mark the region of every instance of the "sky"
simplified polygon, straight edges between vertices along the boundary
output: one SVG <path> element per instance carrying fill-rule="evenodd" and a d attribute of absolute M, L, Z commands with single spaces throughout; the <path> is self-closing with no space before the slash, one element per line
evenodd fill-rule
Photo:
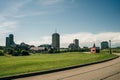
<path fill-rule="evenodd" d="M 0 0 L 0 45 L 3 46 L 5 45 L 5 38 L 10 34 L 14 34 L 15 43 L 20 44 L 18 43 L 24 42 L 28 44 L 38 46 L 42 44 L 51 44 L 51 36 L 57 29 L 57 31 L 60 35 L 60 46 L 63 47 L 68 47 L 69 44 L 73 42 L 74 39 L 79 39 L 80 47 L 86 46 L 88 47 L 92 47 L 94 43 L 98 46 L 100 46 L 100 42 L 104 41 L 108 41 L 110 40 L 112 41 L 112 45 L 113 47 L 120 46 L 120 0 Z"/>

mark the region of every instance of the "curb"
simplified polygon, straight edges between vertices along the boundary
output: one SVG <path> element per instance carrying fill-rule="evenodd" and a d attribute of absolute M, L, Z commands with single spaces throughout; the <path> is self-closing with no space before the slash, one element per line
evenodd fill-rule
<path fill-rule="evenodd" d="M 0 80 L 10 80 L 20 78 L 28 77 L 37 75 L 41 75 L 55 72 L 67 70 L 77 68 L 91 65 L 100 63 L 105 62 L 118 58 L 120 56 L 116 56 L 116 57 L 106 60 L 102 61 L 94 62 L 80 65 L 68 67 L 55 69 L 51 70 L 43 71 L 34 72 L 22 74 L 18 74 L 18 75 L 11 76 L 0 78 Z"/>

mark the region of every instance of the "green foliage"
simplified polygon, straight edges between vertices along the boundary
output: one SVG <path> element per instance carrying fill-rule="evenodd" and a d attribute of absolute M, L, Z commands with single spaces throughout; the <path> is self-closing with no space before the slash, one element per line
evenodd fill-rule
<path fill-rule="evenodd" d="M 48 50 L 48 53 L 54 53 L 54 50 L 51 48 L 52 49 Z"/>
<path fill-rule="evenodd" d="M 100 51 L 103 53 L 109 53 L 109 49 L 104 49 Z"/>
<path fill-rule="evenodd" d="M 58 51 L 55 49 L 50 48 L 52 49 L 48 50 L 48 53 L 60 53 L 60 51 Z"/>
<path fill-rule="evenodd" d="M 15 51 L 12 53 L 12 56 L 19 56 L 21 54 L 19 52 Z"/>
<path fill-rule="evenodd" d="M 76 52 L 68 53 L 67 51 L 66 53 L 54 54 L 33 54 L 29 56 L 20 56 L 16 57 L 12 56 L 7 57 L 5 56 L 0 57 L 0 77 L 12 75 L 24 73 L 39 71 L 48 70 L 59 68 L 61 68 L 71 66 L 83 64 L 93 62 L 109 59 L 115 57 L 115 55 L 111 54 L 112 55 L 108 54 L 88 54 Z"/>
<path fill-rule="evenodd" d="M 22 56 L 25 56 L 30 55 L 28 51 L 24 50 L 22 50 L 21 53 Z"/>
<path fill-rule="evenodd" d="M 87 47 L 83 47 L 83 49 L 82 47 L 80 51 L 85 52 L 89 52 L 91 50 Z"/>
<path fill-rule="evenodd" d="M 0 52 L 0 56 L 4 56 L 4 54 L 1 50 Z"/>
<path fill-rule="evenodd" d="M 6 48 L 5 52 L 8 54 L 12 55 L 14 53 L 14 49 L 12 48 Z"/>
<path fill-rule="evenodd" d="M 24 49 L 18 46 L 14 47 L 9 47 L 5 48 L 4 53 L 6 53 L 13 56 L 25 56 L 29 55 L 29 52 L 28 52 Z"/>
<path fill-rule="evenodd" d="M 112 48 L 112 52 L 115 53 L 120 53 L 120 48 Z"/>

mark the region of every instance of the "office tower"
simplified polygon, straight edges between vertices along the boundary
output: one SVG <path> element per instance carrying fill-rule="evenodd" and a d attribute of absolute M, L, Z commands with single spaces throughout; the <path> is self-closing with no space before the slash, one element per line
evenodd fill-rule
<path fill-rule="evenodd" d="M 79 40 L 78 39 L 74 39 L 73 42 L 74 43 L 69 44 L 69 46 L 68 47 L 70 51 L 79 51 L 80 49 L 79 44 Z"/>
<path fill-rule="evenodd" d="M 15 45 L 14 40 L 14 35 L 12 34 L 10 34 L 9 37 L 6 37 L 6 47 L 13 46 Z"/>
<path fill-rule="evenodd" d="M 9 41 L 9 37 L 6 37 L 6 47 L 9 47 L 10 45 Z"/>
<path fill-rule="evenodd" d="M 14 36 L 15 35 L 11 34 L 9 36 L 9 41 L 10 45 L 14 45 Z"/>
<path fill-rule="evenodd" d="M 108 49 L 109 47 L 109 45 L 107 41 L 103 41 L 102 43 L 101 41 L 101 49 Z"/>
<path fill-rule="evenodd" d="M 53 35 L 52 33 L 52 46 L 55 50 L 59 51 L 60 49 L 60 35 L 58 33 L 54 33 Z"/>
<path fill-rule="evenodd" d="M 75 49 L 75 44 L 74 43 L 70 43 L 68 47 L 70 51 L 75 51 L 76 47 Z"/>
<path fill-rule="evenodd" d="M 78 39 L 74 39 L 73 43 L 75 44 L 77 50 L 78 48 L 79 50 L 79 40 Z"/>

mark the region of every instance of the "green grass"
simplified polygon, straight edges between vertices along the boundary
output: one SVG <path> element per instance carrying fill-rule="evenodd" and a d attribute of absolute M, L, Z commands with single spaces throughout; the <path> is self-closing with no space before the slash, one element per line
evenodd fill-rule
<path fill-rule="evenodd" d="M 13 75 L 24 73 L 26 73 L 38 71 L 50 70 L 53 69 L 66 67 L 71 66 L 83 64 L 93 62 L 99 61 L 115 57 L 117 55 L 103 54 L 89 54 L 74 52 L 70 53 L 66 53 L 54 54 L 39 54 L 27 56 L 20 56 L 16 57 L 12 56 L 1 56 L 0 59 L 0 77 L 8 76 Z"/>

